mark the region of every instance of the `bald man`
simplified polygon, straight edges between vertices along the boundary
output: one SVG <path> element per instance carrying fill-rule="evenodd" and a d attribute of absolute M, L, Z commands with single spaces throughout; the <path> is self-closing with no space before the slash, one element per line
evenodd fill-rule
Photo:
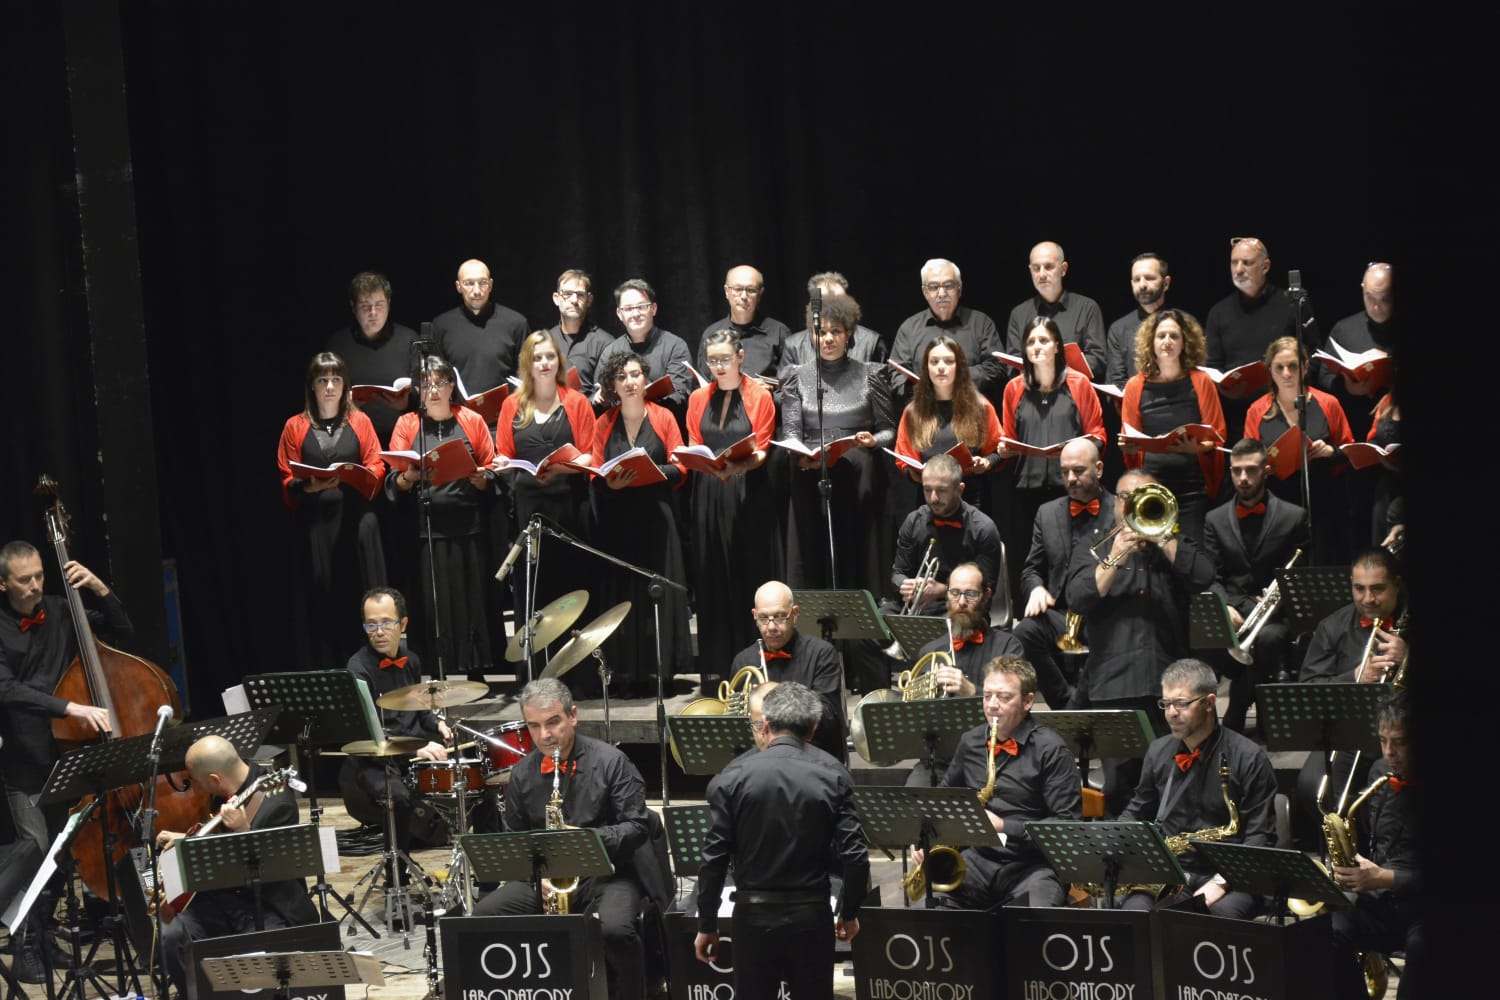
<path fill-rule="evenodd" d="M 741 668 L 748 665 L 761 666 L 763 646 L 766 679 L 777 682 L 796 681 L 815 691 L 824 703 L 823 717 L 812 740 L 813 745 L 820 747 L 841 763 L 847 763 L 846 730 L 841 668 L 835 647 L 822 639 L 801 634 L 797 629 L 799 611 L 790 588 L 780 581 L 768 581 L 756 591 L 752 616 L 762 639 L 733 656 L 728 673 L 731 677 Z"/>
<path fill-rule="evenodd" d="M 455 280 L 455 288 L 461 299 L 461 305 L 434 317 L 433 330 L 440 351 L 456 368 L 468 393 L 478 393 L 498 386 L 515 373 L 519 346 L 529 331 L 526 319 L 519 313 L 491 300 L 493 282 L 489 267 L 479 259 L 468 259 L 459 266 Z"/>
<path fill-rule="evenodd" d="M 186 755 L 186 765 L 193 782 L 211 793 L 211 808 L 223 817 L 220 832 L 240 832 L 296 825 L 300 820 L 295 794 L 285 786 L 244 796 L 250 784 L 267 772 L 257 764 L 242 761 L 232 744 L 221 737 L 210 735 L 193 742 Z M 185 959 L 186 941 L 255 931 L 255 899 L 249 888 L 200 891 L 175 920 L 163 926 L 162 941 L 168 973 L 179 989 L 185 989 L 188 975 Z M 261 895 L 265 930 L 314 923 L 319 919 L 302 878 L 262 884 Z M 158 845 L 165 848 L 186 836 L 183 832 L 161 831 L 157 836 Z"/>
<path fill-rule="evenodd" d="M 1045 241 L 1034 245 L 1029 254 L 1028 269 L 1034 289 L 1033 295 L 1013 308 L 1008 318 L 1004 351 L 1021 357 L 1027 324 L 1038 315 L 1053 319 L 1061 330 L 1064 343 L 1077 343 L 1093 374 L 1093 380 L 1103 382 L 1106 374 L 1106 338 L 1102 312 L 1095 300 L 1064 289 L 1064 280 L 1068 272 L 1068 264 L 1062 247 L 1055 242 Z"/>
<path fill-rule="evenodd" d="M 1224 371 L 1261 359 L 1271 341 L 1283 336 L 1298 337 L 1295 306 L 1286 291 L 1270 281 L 1271 261 L 1266 243 L 1257 237 L 1236 237 L 1231 240 L 1230 272 L 1235 291 L 1210 308 L 1205 326 L 1207 346 L 1206 366 Z M 1302 332 L 1309 354 L 1322 345 L 1322 338 L 1314 320 Z M 1303 310 L 1304 319 L 1311 320 L 1314 314 L 1309 300 Z M 1229 426 L 1240 426 L 1231 419 Z"/>
<path fill-rule="evenodd" d="M 1391 264 L 1371 263 L 1364 272 L 1360 286 L 1363 305 L 1361 310 L 1338 321 L 1329 333 L 1329 352 L 1333 353 L 1332 344 L 1349 353 L 1358 354 L 1374 349 L 1393 354 L 1396 347 L 1396 329 L 1393 320 L 1393 278 Z M 1368 432 L 1372 408 L 1387 386 L 1388 378 L 1354 379 L 1342 376 L 1315 361 L 1314 376 L 1320 386 L 1336 395 L 1343 407 L 1356 440 L 1363 440 Z"/>
<path fill-rule="evenodd" d="M 709 334 L 722 329 L 733 329 L 739 333 L 744 356 L 741 368 L 744 375 L 775 377 L 782 364 L 782 354 L 791 330 L 783 322 L 759 313 L 765 291 L 764 277 L 755 267 L 744 264 L 731 268 L 725 275 L 724 294 L 729 306 L 729 315 L 709 325 L 702 332 L 696 354 L 696 370 L 707 379 L 714 379 L 707 366 L 706 341 Z"/>

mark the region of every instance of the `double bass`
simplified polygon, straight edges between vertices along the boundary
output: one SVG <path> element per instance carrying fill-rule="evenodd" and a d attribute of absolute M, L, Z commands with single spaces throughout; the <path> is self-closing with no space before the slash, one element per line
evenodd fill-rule
<path fill-rule="evenodd" d="M 155 729 L 159 706 L 171 705 L 173 723 L 181 721 L 181 700 L 172 679 L 157 665 L 104 644 L 93 635 L 79 592 L 65 583 L 64 590 L 75 630 L 78 652 L 55 687 L 54 695 L 67 701 L 104 708 L 110 720 L 110 731 L 100 735 L 84 720 L 67 717 L 52 720 L 53 737 L 60 750 L 67 751 L 92 742 L 151 734 Z M 110 898 L 111 879 L 106 865 L 112 866 L 141 843 L 136 830 L 149 791 L 144 783 L 105 792 L 99 822 L 85 823 L 73 841 L 72 852 L 85 885 L 100 898 Z M 158 776 L 155 797 L 158 829 L 184 830 L 209 815 L 209 791 L 193 787 L 186 771 Z M 71 561 L 66 548 L 68 516 L 58 495 L 58 484 L 43 473 L 36 493 L 53 497 L 44 519 L 60 569 Z M 108 825 L 113 838 L 111 857 L 106 862 L 103 823 Z M 83 797 L 73 811 L 86 808 L 96 796 Z"/>

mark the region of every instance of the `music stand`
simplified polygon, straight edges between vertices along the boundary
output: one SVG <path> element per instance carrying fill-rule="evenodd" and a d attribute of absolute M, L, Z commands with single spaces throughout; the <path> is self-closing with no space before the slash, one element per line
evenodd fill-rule
<path fill-rule="evenodd" d="M 1081 784 L 1086 784 L 1092 755 L 1113 758 L 1141 758 L 1156 737 L 1145 712 L 1139 709 L 1114 710 L 1090 709 L 1084 710 L 1033 712 L 1032 717 L 1038 724 L 1052 729 L 1062 737 L 1078 761 Z"/>
<path fill-rule="evenodd" d="M 936 781 L 938 761 L 950 760 L 963 733 L 985 722 L 981 697 L 965 697 L 924 699 L 909 701 L 866 702 L 859 707 L 871 763 L 889 764 L 908 759 L 921 758 L 926 760 Z"/>
<path fill-rule="evenodd" d="M 1223 596 L 1215 592 L 1207 591 L 1192 595 L 1189 606 L 1189 644 L 1191 649 L 1233 649 L 1238 647 L 1238 631 L 1233 625 Z"/>
<path fill-rule="evenodd" d="M 615 870 L 596 831 L 592 829 L 559 829 L 459 835 L 457 839 L 468 860 L 475 879 L 482 882 L 527 881 L 535 887 L 540 912 L 544 912 L 541 879 L 555 880 L 613 874 Z"/>
<path fill-rule="evenodd" d="M 69 943 L 72 949 L 69 973 L 72 978 L 69 989 L 74 989 L 80 998 L 84 996 L 82 983 L 85 978 L 93 979 L 102 996 L 107 995 L 104 985 L 92 967 L 92 959 L 103 940 L 109 939 L 106 934 L 99 934 L 85 963 L 82 957 L 80 945 L 81 931 L 79 924 L 81 906 L 73 879 L 77 864 L 71 853 L 71 845 L 78 832 L 98 808 L 103 800 L 97 796 L 79 810 L 69 815 L 63 829 L 52 842 L 41 860 L 41 864 L 24 893 L 10 901 L 0 919 L 13 931 L 23 924 L 32 906 L 56 873 L 59 858 L 65 858 L 68 866 L 66 881 Z M 47 948 L 44 942 L 41 955 L 46 976 L 48 999 L 53 999 L 52 970 Z"/>
<path fill-rule="evenodd" d="M 916 659 L 915 653 L 934 640 L 947 638 L 949 634 L 947 617 L 892 615 L 881 614 L 880 619 L 901 646 L 902 660 L 910 662 Z"/>
<path fill-rule="evenodd" d="M 311 824 L 320 825 L 323 812 L 316 793 L 319 747 L 341 745 L 360 740 L 382 740 L 383 731 L 369 691 L 347 670 L 272 672 L 243 678 L 244 695 L 251 707 L 280 706 L 281 713 L 267 738 L 279 743 L 296 742 L 299 763 L 307 762 L 303 770 L 309 775 L 308 794 Z M 380 935 L 354 908 L 352 894 L 340 897 L 319 870 L 313 890 L 319 901 L 320 919 L 332 920 L 327 900 L 330 896 L 342 906 L 345 913 L 376 939 Z"/>
<path fill-rule="evenodd" d="M 1184 885 L 1188 880 L 1176 857 L 1168 848 L 1159 828 L 1155 824 L 1141 821 L 1085 821 L 1039 820 L 1027 824 L 1028 832 L 1063 883 L 1090 883 L 1103 886 L 1104 908 L 1116 909 L 1115 891 L 1120 884 L 1153 884 Z"/>
<path fill-rule="evenodd" d="M 287 1000 L 292 987 L 318 987 L 361 983 L 367 986 L 384 986 L 385 979 L 380 960 L 371 954 L 339 951 L 313 951 L 315 952 L 260 953 L 202 959 L 201 967 L 217 992 L 226 992 L 273 989 L 277 1000 Z"/>
<path fill-rule="evenodd" d="M 674 756 L 685 774 L 717 774 L 733 759 L 755 747 L 753 731 L 750 727 L 748 716 L 736 715 L 710 716 L 677 715 L 668 717 L 667 722 L 670 743 L 675 749 Z"/>
<path fill-rule="evenodd" d="M 973 846 L 999 847 L 1001 842 L 989 819 L 989 813 L 978 800 L 974 790 L 963 788 L 927 788 L 916 786 L 855 786 L 853 794 L 856 810 L 868 841 L 873 846 L 885 848 L 916 845 L 925 853 L 934 843 L 958 848 Z M 931 906 L 933 889 L 929 879 L 927 885 L 927 904 Z"/>
<path fill-rule="evenodd" d="M 793 601 L 800 609 L 798 630 L 804 634 L 819 637 L 831 642 L 835 639 L 873 639 L 887 646 L 891 640 L 891 635 L 881 618 L 874 597 L 866 590 L 828 590 L 794 590 Z"/>
<path fill-rule="evenodd" d="M 1283 569 L 1276 574 L 1285 617 L 1292 634 L 1312 631 L 1323 618 L 1351 602 L 1349 571 L 1343 567 L 1307 567 Z"/>
<path fill-rule="evenodd" d="M 1335 683 L 1258 684 L 1256 690 L 1262 729 L 1269 750 L 1276 751 L 1321 749 L 1325 756 L 1336 748 L 1378 753 L 1379 738 L 1376 720 L 1380 704 L 1391 695 L 1390 685 Z"/>
<path fill-rule="evenodd" d="M 314 823 L 299 824 L 181 839 L 174 850 L 183 890 L 194 893 L 216 889 L 250 888 L 254 900 L 255 930 L 264 930 L 262 899 L 263 883 L 303 878 L 321 874 L 324 867 L 319 829 Z"/>
<path fill-rule="evenodd" d="M 680 878 L 697 876 L 701 868 L 701 851 L 711 825 L 710 807 L 706 804 L 671 806 L 663 808 L 663 815 L 674 874 Z"/>
<path fill-rule="evenodd" d="M 1277 925 L 1284 925 L 1288 910 L 1288 900 L 1293 897 L 1337 907 L 1350 906 L 1349 900 L 1327 872 L 1312 859 L 1300 851 L 1222 842 L 1199 842 L 1194 849 L 1211 864 L 1216 872 L 1224 876 L 1228 888 L 1272 899 Z"/>

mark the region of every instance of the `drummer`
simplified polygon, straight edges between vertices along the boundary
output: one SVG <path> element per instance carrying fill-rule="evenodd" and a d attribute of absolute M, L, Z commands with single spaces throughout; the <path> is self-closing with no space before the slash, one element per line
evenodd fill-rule
<path fill-rule="evenodd" d="M 347 669 L 368 685 L 372 698 L 423 682 L 420 659 L 408 649 L 404 636 L 408 623 L 405 598 L 399 591 L 388 587 L 370 589 L 363 597 L 363 625 L 368 643 L 347 660 Z M 349 814 L 362 823 L 384 825 L 387 781 L 386 768 L 390 768 L 390 786 L 395 815 L 396 847 L 405 852 L 413 838 L 412 792 L 407 784 L 406 766 L 411 757 L 361 758 L 349 756 L 340 771 L 339 783 Z M 418 737 L 429 741 L 414 753 L 417 760 L 446 761 L 452 734 L 447 725 L 430 711 L 395 711 L 381 708 L 385 737 Z M 429 824 L 419 824 L 425 831 Z"/>

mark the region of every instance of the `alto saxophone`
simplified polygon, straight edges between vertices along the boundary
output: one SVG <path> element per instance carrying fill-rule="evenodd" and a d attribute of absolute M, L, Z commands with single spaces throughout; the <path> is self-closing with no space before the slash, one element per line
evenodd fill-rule
<path fill-rule="evenodd" d="M 960 852 L 951 846 L 935 845 L 928 849 L 922 863 L 905 876 L 902 883 L 908 899 L 914 902 L 925 894 L 929 868 L 935 868 L 931 875 L 934 892 L 952 892 L 962 884 L 967 868 Z M 977 793 L 978 802 L 986 806 L 993 794 L 996 781 L 996 747 L 999 722 L 998 717 L 991 722 L 988 743 L 987 783 Z"/>
<path fill-rule="evenodd" d="M 551 795 L 545 807 L 546 830 L 558 830 L 567 828 L 563 816 L 563 798 L 560 785 L 561 770 L 560 761 L 560 747 L 555 747 L 552 754 L 553 766 L 553 785 Z M 564 915 L 570 913 L 570 896 L 577 888 L 580 881 L 578 877 L 565 879 L 543 879 L 543 884 L 551 889 L 544 908 L 546 913 Z"/>
<path fill-rule="evenodd" d="M 1240 826 L 1240 814 L 1230 792 L 1230 771 L 1226 754 L 1221 754 L 1219 773 L 1222 794 L 1229 817 L 1227 824 L 1198 831 L 1181 833 L 1165 838 L 1166 847 L 1176 856 L 1184 856 L 1196 843 L 1221 841 L 1237 836 Z M 1130 884 L 1117 890 L 1120 894 L 1127 895 L 1136 892 L 1146 892 L 1158 901 L 1175 895 L 1184 887 L 1165 884 Z"/>

